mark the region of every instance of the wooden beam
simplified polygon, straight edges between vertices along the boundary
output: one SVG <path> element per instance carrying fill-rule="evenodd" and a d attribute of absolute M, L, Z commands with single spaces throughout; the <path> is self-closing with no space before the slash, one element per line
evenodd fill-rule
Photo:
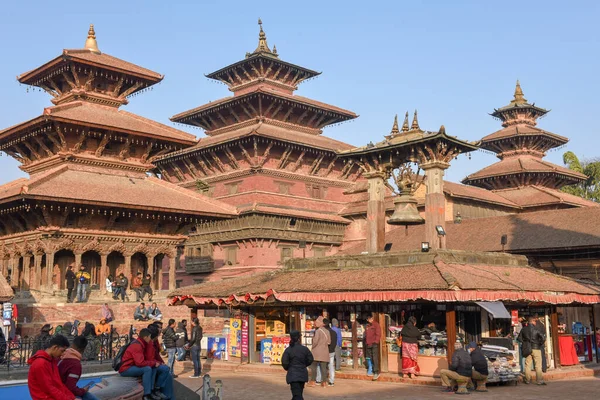
<path fill-rule="evenodd" d="M 248 152 L 242 144 L 240 141 L 238 144 L 247 162 L 252 166 L 254 163 Z"/>
<path fill-rule="evenodd" d="M 271 149 L 273 145 L 273 142 L 269 142 L 269 143 L 263 154 L 259 163 L 257 164 L 261 167 L 263 167 L 265 164 L 269 156 Z"/>
<path fill-rule="evenodd" d="M 137 90 L 142 86 L 143 86 L 143 82 L 140 81 L 135 84 L 131 86 L 120 94 L 118 97 L 121 98 L 125 98 Z"/>
<path fill-rule="evenodd" d="M 292 150 L 291 146 L 287 146 L 283 153 L 279 164 L 277 168 L 280 169 L 284 169 L 287 161 L 292 151 Z"/>
<path fill-rule="evenodd" d="M 95 152 L 95 156 L 97 157 L 101 157 L 105 148 L 109 141 L 109 136 L 108 134 L 104 134 Z"/>
<path fill-rule="evenodd" d="M 43 158 L 41 156 L 33 147 L 28 141 L 23 141 L 25 142 L 22 142 L 29 151 L 31 156 L 34 157 L 39 160 L 39 159 Z"/>
<path fill-rule="evenodd" d="M 236 159 L 229 146 L 226 146 L 225 149 L 225 153 L 229 160 L 233 169 L 239 169 L 239 166 Z"/>
<path fill-rule="evenodd" d="M 77 73 L 75 65 L 72 62 L 70 65 L 70 70 L 74 78 L 76 86 L 79 87 L 81 87 L 81 83 L 79 77 L 79 76 Z"/>
<path fill-rule="evenodd" d="M 78 141 L 76 143 L 72 148 L 71 150 L 76 153 L 79 152 L 79 151 L 83 145 L 86 139 L 86 134 L 85 130 L 82 130 L 82 131 L 79 135 Z"/>
<path fill-rule="evenodd" d="M 113 91 L 113 96 L 115 97 L 119 97 L 119 94 L 124 83 L 125 78 L 122 76 L 117 83 Z"/>
<path fill-rule="evenodd" d="M 63 72 L 62 75 L 65 80 L 69 86 L 73 89 L 77 88 L 77 86 L 74 81 L 70 78 L 66 72 Z"/>
<path fill-rule="evenodd" d="M 54 90 L 43 84 L 42 84 L 37 85 L 54 98 L 60 97 L 60 95 L 54 91 Z"/>
<path fill-rule="evenodd" d="M 446 304 L 446 321 L 447 343 L 447 356 L 448 364 L 450 365 L 455 348 L 455 344 L 457 335 L 456 330 L 456 312 L 453 304 Z"/>
<path fill-rule="evenodd" d="M 276 80 L 281 71 L 283 67 L 284 66 L 280 64 L 278 69 L 276 70 L 275 74 L 274 74 L 272 79 L 275 80 Z"/>
<path fill-rule="evenodd" d="M 292 172 L 296 172 L 300 167 L 303 159 L 306 153 L 306 152 L 304 149 L 300 154 L 298 158 L 294 164 L 292 168 Z"/>
<path fill-rule="evenodd" d="M 45 151 L 48 156 L 53 156 L 54 154 L 43 141 L 39 136 L 34 136 L 33 138 L 35 142 L 39 145 L 42 150 Z"/>

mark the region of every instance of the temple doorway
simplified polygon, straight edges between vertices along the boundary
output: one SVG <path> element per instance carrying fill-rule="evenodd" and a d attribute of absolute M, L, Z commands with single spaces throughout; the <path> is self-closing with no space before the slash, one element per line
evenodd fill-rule
<path fill-rule="evenodd" d="M 55 255 L 54 263 L 58 266 L 58 275 L 54 277 L 55 283 L 60 290 L 66 289 L 66 283 L 65 278 L 67 267 L 75 262 L 75 257 L 74 253 L 70 250 L 63 249 L 63 250 L 58 251 Z"/>
<path fill-rule="evenodd" d="M 145 276 L 148 271 L 148 265 L 147 256 L 143 253 L 138 252 L 134 254 L 131 258 L 131 269 L 132 275 L 131 277 L 132 281 L 139 271 Z"/>
<path fill-rule="evenodd" d="M 98 285 L 103 286 L 103 284 L 100 280 L 101 258 L 100 254 L 95 251 L 91 250 L 86 252 L 82 255 L 82 263 L 91 276 L 91 285 Z"/>
<path fill-rule="evenodd" d="M 41 272 L 40 276 L 37 277 L 37 280 L 38 288 L 46 288 L 48 278 L 47 273 L 46 256 L 44 253 L 41 258 L 40 270 Z"/>
<path fill-rule="evenodd" d="M 164 260 L 168 260 L 168 257 L 164 254 L 159 254 L 153 258 L 153 262 L 152 273 L 151 271 L 152 279 L 152 286 L 153 290 L 162 290 L 163 286 L 163 266 Z M 168 266 L 167 271 L 168 273 Z"/>

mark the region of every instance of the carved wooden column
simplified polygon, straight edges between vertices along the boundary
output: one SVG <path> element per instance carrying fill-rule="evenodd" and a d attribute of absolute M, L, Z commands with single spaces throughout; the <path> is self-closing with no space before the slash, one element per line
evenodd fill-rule
<path fill-rule="evenodd" d="M 55 253 L 53 252 L 47 252 L 46 255 L 46 276 L 47 274 L 46 290 L 50 292 L 53 292 L 54 288 L 55 277 L 54 276 L 54 259 Z"/>
<path fill-rule="evenodd" d="M 172 255 L 174 256 L 169 256 L 169 284 L 168 286 L 170 291 L 175 290 L 176 288 L 176 266 L 177 260 L 176 255 Z"/>
<path fill-rule="evenodd" d="M 3 258 L 0 260 L 2 275 L 5 277 L 9 276 L 8 275 L 8 267 L 9 259 Z"/>
<path fill-rule="evenodd" d="M 126 255 L 124 255 L 125 263 L 124 274 L 130 281 L 131 284 L 132 275 L 131 260 L 132 255 L 128 254 Z"/>
<path fill-rule="evenodd" d="M 385 197 L 385 175 L 381 172 L 370 172 L 364 175 L 368 181 L 368 191 L 367 218 L 366 251 L 370 253 L 374 253 L 383 251 L 385 246 L 385 205 L 384 201 Z"/>
<path fill-rule="evenodd" d="M 444 170 L 449 167 L 449 163 L 435 161 L 428 163 L 423 163 L 419 166 L 425 171 L 426 194 L 425 199 L 425 239 L 429 244 L 432 249 L 446 248 L 446 237 L 437 235 L 436 225 L 442 226 L 445 230 L 445 196 L 443 190 L 443 184 Z"/>
<path fill-rule="evenodd" d="M 100 255 L 101 261 L 100 266 L 99 285 L 100 291 L 101 293 L 106 291 L 106 279 L 108 276 L 108 265 L 107 261 L 108 259 L 108 254 L 106 253 L 101 253 Z"/>
<path fill-rule="evenodd" d="M 18 271 L 19 267 L 19 256 L 15 255 L 13 255 L 9 260 L 9 266 L 11 270 L 11 286 L 21 288 L 21 282 L 18 281 L 19 277 Z"/>
<path fill-rule="evenodd" d="M 75 253 L 75 263 L 74 272 L 78 271 L 82 263 L 82 253 Z"/>
<path fill-rule="evenodd" d="M 23 273 L 22 280 L 23 284 L 21 287 L 22 290 L 28 290 L 30 289 L 31 281 L 31 275 L 30 277 L 31 271 L 30 265 L 31 261 L 31 255 L 27 254 L 23 256 Z"/>
<path fill-rule="evenodd" d="M 456 313 L 454 304 L 447 304 L 446 309 L 446 321 L 447 343 L 447 359 L 450 365 L 452 357 L 455 349 L 455 343 L 457 338 L 456 325 Z"/>
<path fill-rule="evenodd" d="M 43 254 L 36 253 L 35 255 L 34 253 L 34 270 L 32 276 L 31 289 L 40 290 L 41 288 L 41 268 L 42 258 Z"/>

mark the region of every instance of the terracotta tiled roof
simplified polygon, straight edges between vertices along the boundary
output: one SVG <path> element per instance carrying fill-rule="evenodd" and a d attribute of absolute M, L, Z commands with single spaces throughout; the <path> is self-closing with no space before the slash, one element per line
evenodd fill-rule
<path fill-rule="evenodd" d="M 595 247 L 600 248 L 600 232 L 596 224 L 589 221 L 600 221 L 600 206 L 523 213 L 485 218 L 463 219 L 461 224 L 449 223 L 445 224 L 447 249 L 474 251 L 502 251 L 501 236 L 506 234 L 508 242 L 503 250 L 515 253 L 523 254 L 533 251 Z M 408 227 L 408 235 L 404 233 L 405 227 L 399 227 L 386 233 L 386 243 L 392 243 L 392 251 L 411 250 L 420 248 L 420 244 L 425 238 L 425 229 L 424 225 Z M 365 250 L 365 241 L 340 252 L 339 254 L 359 254 Z"/>
<path fill-rule="evenodd" d="M 88 64 L 99 65 L 115 71 L 123 72 L 132 74 L 158 82 L 163 79 L 163 75 L 153 71 L 104 53 L 98 54 L 86 49 L 65 49 L 61 55 L 39 67 L 35 69 L 22 74 L 16 78 L 22 83 L 26 83 L 48 67 L 54 65 L 71 60 L 82 62 Z"/>
<path fill-rule="evenodd" d="M 0 303 L 3 302 L 7 302 L 11 300 L 13 298 L 14 294 L 13 290 L 8 283 L 5 278 L 3 274 L 0 274 Z"/>
<path fill-rule="evenodd" d="M 345 117 L 345 119 L 353 119 L 358 117 L 358 115 L 351 111 L 328 104 L 304 97 L 286 93 L 267 87 L 260 87 L 260 86 L 247 93 L 237 96 L 231 96 L 207 103 L 203 105 L 187 111 L 175 115 L 170 119 L 173 121 L 179 121 L 184 118 L 212 108 L 220 106 L 229 102 L 236 102 L 243 99 L 260 93 L 265 95 L 287 100 L 303 105 L 310 106 L 327 111 L 337 113 Z"/>
<path fill-rule="evenodd" d="M 228 280 L 202 284 L 179 289 L 168 295 L 180 300 L 188 296 L 205 303 L 244 301 L 273 297 L 278 300 L 289 299 L 302 299 L 306 302 L 321 302 L 328 294 L 335 293 L 349 301 L 380 301 L 391 300 L 384 294 L 393 293 L 415 299 L 432 299 L 438 297 L 438 293 L 459 297 L 465 292 L 476 298 L 487 298 L 494 296 L 497 300 L 507 297 L 547 301 L 557 292 L 571 295 L 571 302 L 579 296 L 597 299 L 600 292 L 600 288 L 531 267 L 513 263 L 484 264 L 478 263 L 451 262 L 433 253 L 431 261 L 417 264 L 401 263 L 374 267 L 342 266 L 346 261 L 358 265 L 362 259 L 367 266 L 371 256 L 346 257 L 342 258 L 329 257 L 319 260 L 320 267 L 301 269 L 287 269 Z M 409 254 L 403 253 L 389 254 L 390 258 L 398 254 L 399 261 Z M 457 254 L 457 260 L 465 257 Z"/>
<path fill-rule="evenodd" d="M 526 136 L 540 135 L 547 136 L 563 144 L 568 142 L 568 138 L 549 132 L 531 125 L 523 124 L 518 125 L 512 125 L 488 135 L 481 139 L 482 144 L 500 139 L 511 137 Z"/>
<path fill-rule="evenodd" d="M 258 123 L 253 125 L 234 130 L 214 136 L 209 136 L 201 138 L 195 146 L 161 156 L 157 160 L 167 159 L 173 157 L 196 152 L 196 151 L 212 147 L 238 139 L 257 135 L 285 142 L 294 143 L 323 150 L 336 151 L 353 148 L 353 146 L 343 142 L 321 135 L 315 135 L 287 128 L 280 127 L 265 123 Z"/>
<path fill-rule="evenodd" d="M 51 120 L 65 121 L 76 124 L 134 134 L 190 145 L 197 143 L 195 136 L 129 112 L 117 109 L 113 107 L 92 104 L 85 102 L 74 102 L 67 104 L 46 108 L 43 115 L 13 127 L 0 131 L 0 137 L 8 136 L 25 127 L 42 121 Z"/>
<path fill-rule="evenodd" d="M 516 188 L 506 189 L 490 192 L 497 196 L 504 198 L 513 203 L 523 208 L 549 205 L 554 204 L 563 204 L 586 207 L 598 207 L 600 204 L 594 202 L 586 199 L 557 190 L 538 186 L 527 186 Z"/>
<path fill-rule="evenodd" d="M 291 208 L 286 208 L 259 204 L 250 206 L 241 207 L 237 208 L 240 214 L 249 213 L 262 213 L 267 214 L 282 215 L 300 218 L 312 219 L 320 221 L 334 222 L 337 223 L 349 224 L 352 222 L 345 218 L 332 214 L 302 210 Z"/>
<path fill-rule="evenodd" d="M 467 176 L 462 182 L 465 183 L 475 180 L 484 178 L 511 175 L 512 174 L 541 172 L 542 173 L 554 173 L 564 175 L 579 180 L 587 179 L 585 175 L 575 171 L 545 161 L 537 157 L 528 155 L 522 155 L 517 157 L 508 157 L 479 171 Z"/>
<path fill-rule="evenodd" d="M 517 204 L 509 199 L 502 196 L 491 191 L 484 189 L 452 182 L 444 181 L 444 192 L 451 197 L 471 199 L 483 202 L 501 205 L 507 207 L 518 208 Z"/>
<path fill-rule="evenodd" d="M 5 196 L 13 196 L 20 193 L 22 197 L 58 201 L 79 204 L 91 204 L 110 207 L 123 206 L 144 210 L 221 217 L 232 217 L 238 214 L 235 207 L 192 191 L 153 177 L 147 177 L 120 175 L 103 172 L 97 169 L 88 167 L 73 167 L 64 165 L 39 175 L 36 175 L 31 179 L 10 185 L 6 191 Z"/>

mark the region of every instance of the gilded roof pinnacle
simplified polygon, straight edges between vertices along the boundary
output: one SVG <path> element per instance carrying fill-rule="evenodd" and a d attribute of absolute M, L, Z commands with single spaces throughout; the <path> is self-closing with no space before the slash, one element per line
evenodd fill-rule
<path fill-rule="evenodd" d="M 519 80 L 517 80 L 514 95 L 514 100 L 510 102 L 513 104 L 522 104 L 527 103 L 527 101 L 524 96 Z"/>
<path fill-rule="evenodd" d="M 408 110 L 405 115 L 405 118 L 402 127 L 402 132 L 407 132 L 410 130 L 409 125 L 409 115 Z"/>
<path fill-rule="evenodd" d="M 391 134 L 398 134 L 400 133 L 398 125 L 398 115 L 396 114 L 394 119 L 393 128 L 392 126 Z"/>
<path fill-rule="evenodd" d="M 418 124 L 417 110 L 415 110 L 411 127 L 411 130 L 420 130 L 419 123 Z"/>
<path fill-rule="evenodd" d="M 439 130 L 439 133 L 442 134 L 446 134 L 445 126 L 443 125 L 442 124 Z"/>
<path fill-rule="evenodd" d="M 262 26 L 262 21 L 259 17 L 258 22 L 260 28 L 259 37 L 259 41 L 258 46 L 253 53 L 253 54 L 258 53 L 267 53 L 271 54 L 277 58 L 277 54 L 276 49 L 272 52 L 268 46 L 267 42 L 267 38 Z"/>
<path fill-rule="evenodd" d="M 95 34 L 94 25 L 90 23 L 90 27 L 88 32 L 88 36 L 84 46 L 84 48 L 89 50 L 94 53 L 100 54 L 100 51 L 97 43 Z"/>

